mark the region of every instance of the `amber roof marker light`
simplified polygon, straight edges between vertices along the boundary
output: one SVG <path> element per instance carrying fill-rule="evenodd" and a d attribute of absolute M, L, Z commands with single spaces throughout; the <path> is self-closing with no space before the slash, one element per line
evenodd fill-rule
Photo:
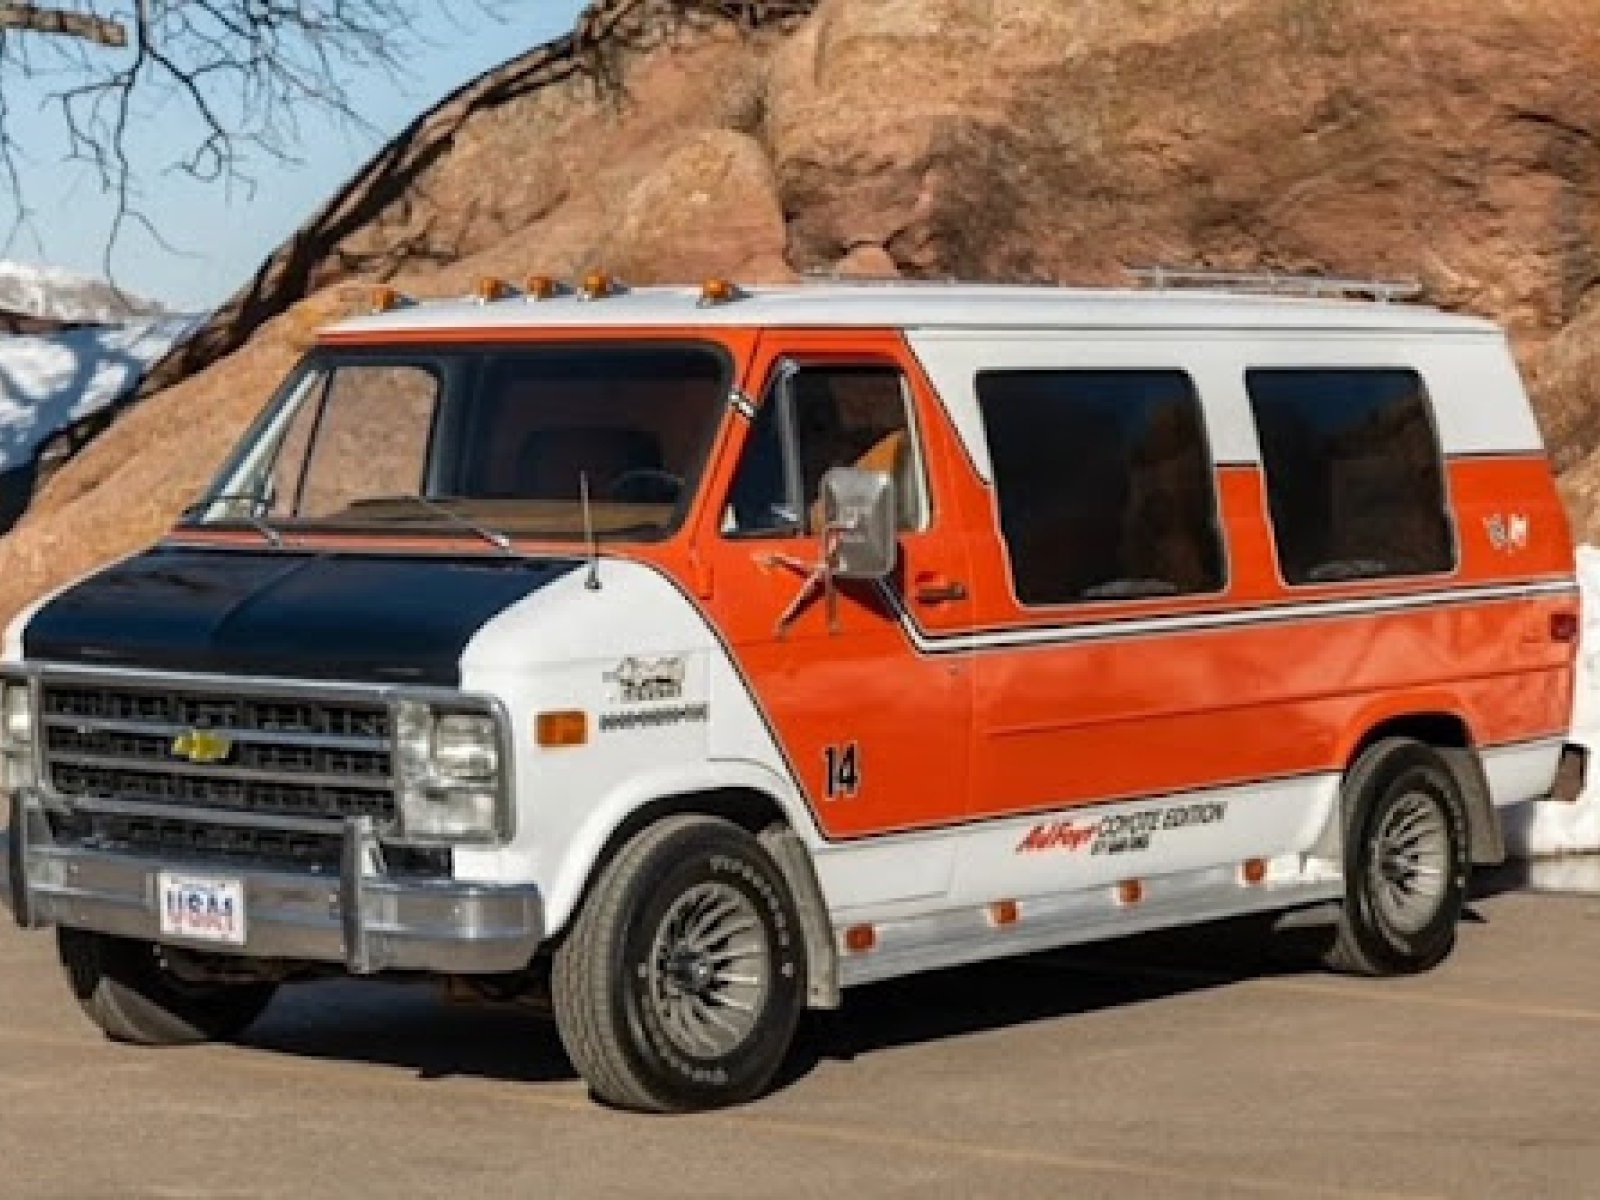
<path fill-rule="evenodd" d="M 493 276 L 484 276 L 477 280 L 473 293 L 479 304 L 489 304 L 509 298 L 513 295 L 514 289 L 506 280 Z"/>
<path fill-rule="evenodd" d="M 730 280 L 722 277 L 713 277 L 703 281 L 697 305 L 704 308 L 727 304 L 746 297 L 747 293 Z"/>
<path fill-rule="evenodd" d="M 561 285 L 553 276 L 536 274 L 528 277 L 524 284 L 524 293 L 527 300 L 532 301 L 542 301 L 556 298 L 561 292 Z"/>
<path fill-rule="evenodd" d="M 596 269 L 589 272 L 583 277 L 579 291 L 579 300 L 593 301 L 607 298 L 616 295 L 621 289 L 616 279 L 606 271 Z"/>
<path fill-rule="evenodd" d="M 391 285 L 380 285 L 373 288 L 369 295 L 369 304 L 370 312 L 376 314 L 385 313 L 410 305 L 415 302 Z"/>

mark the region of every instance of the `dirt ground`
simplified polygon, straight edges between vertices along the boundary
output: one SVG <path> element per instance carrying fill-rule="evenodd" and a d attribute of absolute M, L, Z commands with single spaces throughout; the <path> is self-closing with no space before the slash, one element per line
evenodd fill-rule
<path fill-rule="evenodd" d="M 811 1022 L 783 1086 L 770 1098 L 745 1109 L 693 1118 L 638 1118 L 594 1106 L 562 1055 L 552 1025 L 524 1010 L 451 1006 L 427 985 L 336 982 L 285 991 L 242 1045 L 149 1051 L 109 1044 L 81 1018 L 57 973 L 51 936 L 0 927 L 0 1196 L 87 1200 L 347 1196 L 669 1197 L 874 1196 L 1599 1196 L 1600 897 L 1502 892 L 1476 901 L 1454 958 L 1428 977 L 1379 982 L 1328 977 L 1268 953 L 1250 926 L 1208 928 L 947 972 L 853 992 L 844 1012 Z"/>

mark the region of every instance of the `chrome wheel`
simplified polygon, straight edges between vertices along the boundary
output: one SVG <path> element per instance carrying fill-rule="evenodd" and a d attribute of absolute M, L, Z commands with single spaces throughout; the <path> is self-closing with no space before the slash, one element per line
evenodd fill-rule
<path fill-rule="evenodd" d="M 1416 934 L 1428 926 L 1436 917 L 1444 896 L 1450 864 L 1450 837 L 1445 810 L 1434 796 L 1423 791 L 1406 792 L 1389 809 L 1371 844 L 1370 882 L 1372 900 L 1387 926 L 1403 934 Z"/>
<path fill-rule="evenodd" d="M 674 902 L 661 922 L 648 959 L 648 997 L 664 1030 L 681 1051 L 699 1057 L 721 1057 L 743 1044 L 756 1027 L 768 991 L 771 953 L 766 930 L 750 898 L 724 883 L 706 882 L 689 889 Z"/>

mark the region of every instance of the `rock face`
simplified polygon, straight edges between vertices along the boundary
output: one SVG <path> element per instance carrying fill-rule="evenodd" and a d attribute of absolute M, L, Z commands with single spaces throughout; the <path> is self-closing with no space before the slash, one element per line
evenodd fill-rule
<path fill-rule="evenodd" d="M 59 475 L 18 532 L 0 542 L 0 613 L 10 612 L 45 587 L 154 536 L 201 482 L 315 326 L 340 309 L 338 285 L 355 278 L 391 278 L 422 293 L 463 292 L 478 273 L 574 272 L 602 263 L 634 282 L 693 280 L 718 272 L 757 282 L 817 271 L 848 275 L 1118 282 L 1130 265 L 1155 263 L 1420 278 L 1433 302 L 1494 317 L 1510 328 L 1558 459 L 1577 528 L 1600 537 L 1600 31 L 1591 0 L 839 0 L 821 0 L 813 15 L 737 22 L 707 18 L 626 43 L 597 73 L 542 50 L 469 87 L 426 119 L 268 266 L 231 312 L 251 342 L 202 373 L 147 400 Z"/>

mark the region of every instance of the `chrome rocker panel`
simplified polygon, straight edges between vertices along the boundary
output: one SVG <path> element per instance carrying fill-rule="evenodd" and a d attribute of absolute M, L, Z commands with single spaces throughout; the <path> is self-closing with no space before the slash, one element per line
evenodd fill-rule
<path fill-rule="evenodd" d="M 11 797 L 9 832 L 1 831 L 7 867 L 5 899 L 18 925 L 32 929 L 54 924 L 244 957 L 340 963 L 355 975 L 389 970 L 460 974 L 502 973 L 522 969 L 530 962 L 544 936 L 542 899 L 537 887 L 407 879 L 385 876 L 371 817 L 346 820 L 339 875 L 199 862 L 169 861 L 53 843 L 38 799 L 28 792 Z M 242 880 L 246 898 L 246 942 L 237 946 L 190 942 L 160 934 L 158 873 L 184 870 Z"/>

